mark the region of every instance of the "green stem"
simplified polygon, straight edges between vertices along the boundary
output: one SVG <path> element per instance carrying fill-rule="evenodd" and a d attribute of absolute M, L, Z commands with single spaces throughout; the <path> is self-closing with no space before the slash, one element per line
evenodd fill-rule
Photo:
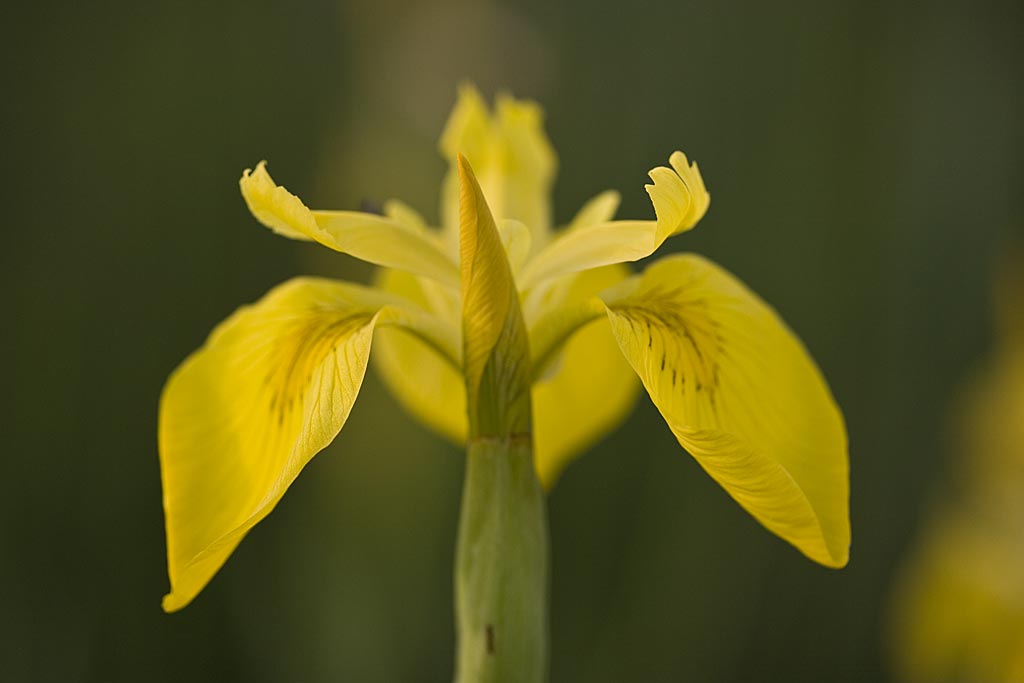
<path fill-rule="evenodd" d="M 534 470 L 531 436 L 527 434 L 502 437 L 475 437 L 469 444 L 456 557 L 455 579 L 458 649 L 455 683 L 541 683 L 546 680 L 548 627 L 547 526 L 544 496 Z"/>

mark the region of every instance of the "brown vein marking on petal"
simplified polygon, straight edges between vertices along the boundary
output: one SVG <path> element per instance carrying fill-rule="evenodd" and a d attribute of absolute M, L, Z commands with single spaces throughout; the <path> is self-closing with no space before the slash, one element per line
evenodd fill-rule
<path fill-rule="evenodd" d="M 689 385 L 694 391 L 706 393 L 712 402 L 719 385 L 720 363 L 725 354 L 725 339 L 720 325 L 709 313 L 706 299 L 687 297 L 685 288 L 654 289 L 613 306 L 614 311 L 627 317 L 635 334 L 647 336 L 646 348 L 654 352 L 656 342 L 661 350 L 659 357 L 660 373 L 670 372 L 671 385 L 685 391 Z"/>

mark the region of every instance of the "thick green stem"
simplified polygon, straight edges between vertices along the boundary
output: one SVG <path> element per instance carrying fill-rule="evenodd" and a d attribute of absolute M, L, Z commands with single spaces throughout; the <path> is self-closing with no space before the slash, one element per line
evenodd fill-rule
<path fill-rule="evenodd" d="M 548 616 L 547 611 L 548 575 L 548 537 L 544 495 L 535 473 L 531 437 L 527 434 L 502 437 L 475 437 L 469 445 L 456 555 L 455 579 L 458 650 L 455 683 L 542 683 L 547 677 Z"/>

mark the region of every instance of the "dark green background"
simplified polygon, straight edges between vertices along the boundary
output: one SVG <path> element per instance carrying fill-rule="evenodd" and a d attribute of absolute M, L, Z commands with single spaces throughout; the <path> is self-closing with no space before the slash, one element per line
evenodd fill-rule
<path fill-rule="evenodd" d="M 366 281 L 370 270 L 341 255 L 276 237 L 249 217 L 235 185 L 242 169 L 268 158 L 274 176 L 318 208 L 353 208 L 364 198 L 400 197 L 434 217 L 443 165 L 434 148 L 458 81 L 475 80 L 488 95 L 503 87 L 542 102 L 562 166 L 555 194 L 557 219 L 566 220 L 585 198 L 609 186 L 623 191 L 622 216 L 651 217 L 644 173 L 679 147 L 699 161 L 714 201 L 706 220 L 663 250 L 697 250 L 730 269 L 776 306 L 813 351 L 846 415 L 851 441 L 853 549 L 849 568 L 836 572 L 817 567 L 759 527 L 683 453 L 645 398 L 623 428 L 570 468 L 551 497 L 553 681 L 886 681 L 885 621 L 892 580 L 948 459 L 951 396 L 990 346 L 989 271 L 1000 249 L 1023 234 L 1022 79 L 1024 19 L 1020 2 L 856 3 L 527 2 L 521 5 L 458 1 L 413 7 L 389 1 L 299 2 L 29 2 L 2 10 L 3 221 L 3 407 L 0 430 L 0 680 L 18 681 L 447 681 L 453 656 L 451 569 L 462 454 L 410 422 L 372 376 L 337 443 L 313 461 L 273 515 L 257 528 L 192 607 L 167 617 L 158 606 L 167 586 L 156 436 L 157 397 L 165 377 L 231 310 L 295 274 L 319 273 Z"/>

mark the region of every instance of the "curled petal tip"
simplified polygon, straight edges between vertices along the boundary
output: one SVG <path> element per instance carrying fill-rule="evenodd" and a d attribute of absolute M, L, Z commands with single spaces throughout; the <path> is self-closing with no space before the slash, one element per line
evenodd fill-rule
<path fill-rule="evenodd" d="M 669 236 L 688 230 L 694 227 L 707 211 L 710 199 L 696 163 L 690 163 L 685 154 L 680 151 L 674 151 L 668 160 L 671 167 L 658 167 L 650 171 L 649 175 L 655 184 L 644 186 L 652 200 L 658 220 L 658 231 L 659 243 Z"/>

